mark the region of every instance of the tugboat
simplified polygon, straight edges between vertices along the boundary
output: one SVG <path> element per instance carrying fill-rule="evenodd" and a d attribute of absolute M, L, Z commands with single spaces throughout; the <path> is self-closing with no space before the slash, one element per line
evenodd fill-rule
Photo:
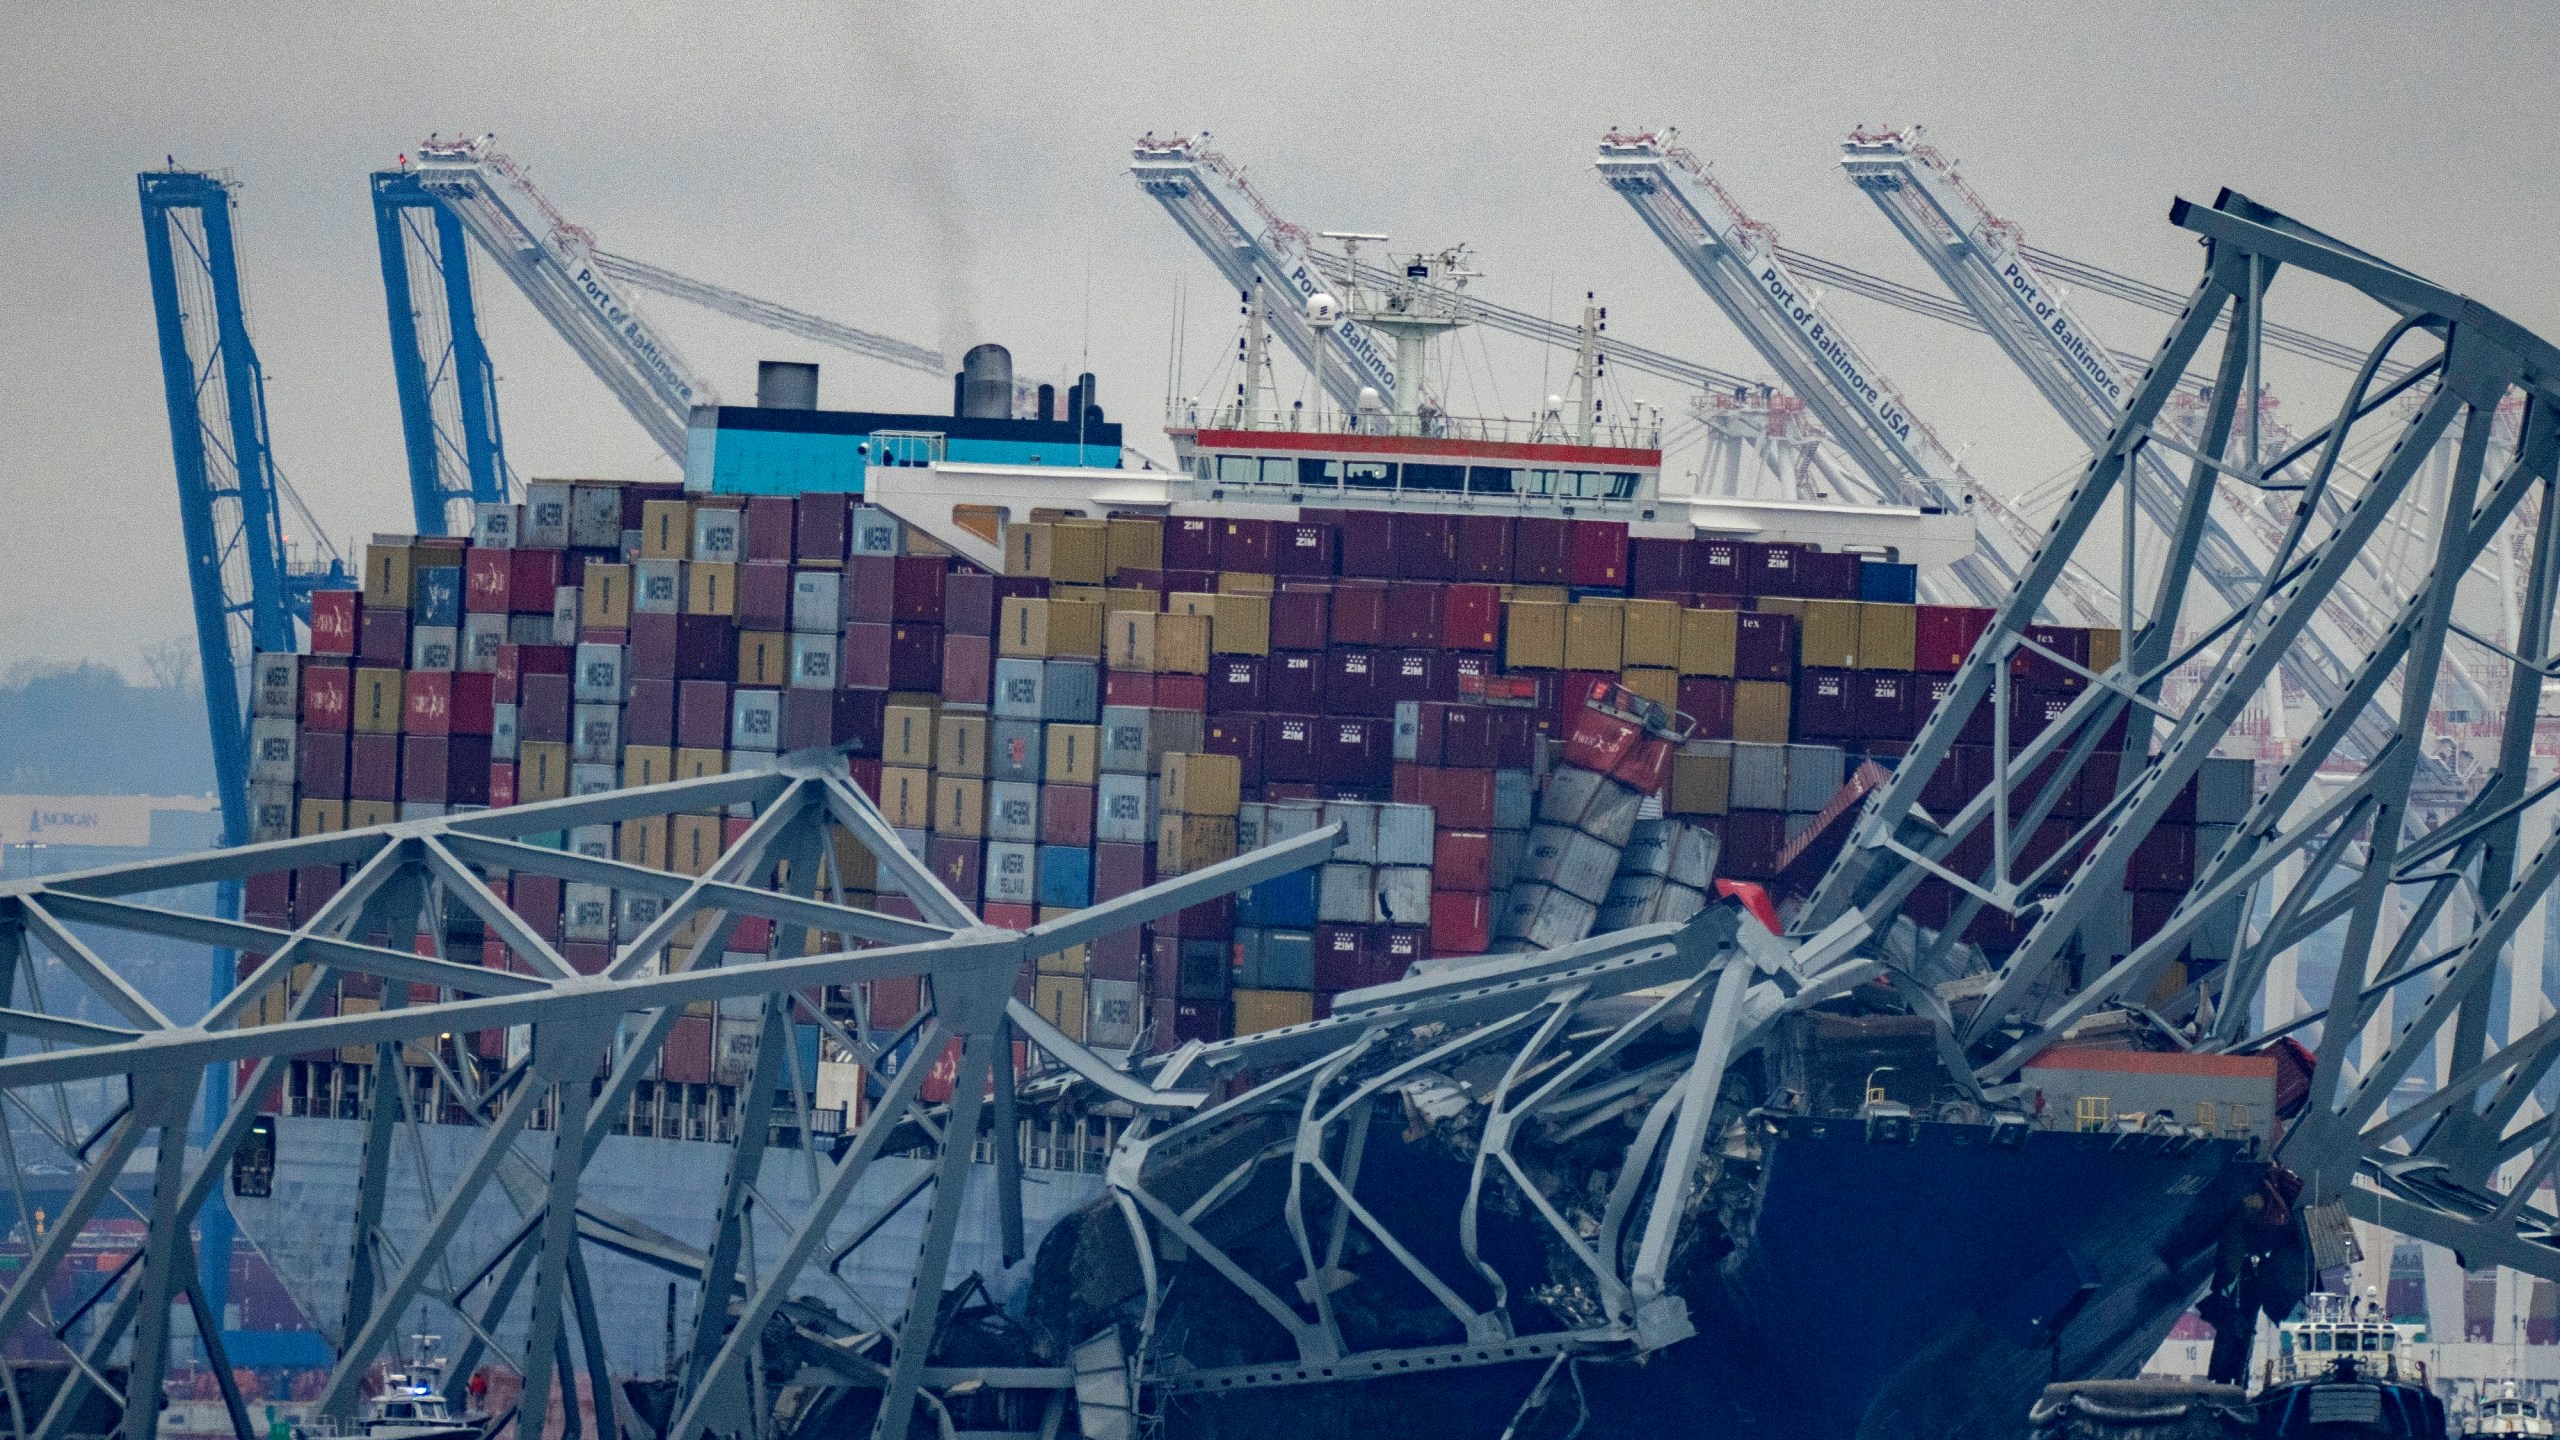
<path fill-rule="evenodd" d="M 482 1429 L 473 1417 L 454 1413 L 440 1387 L 447 1362 L 441 1352 L 441 1337 L 426 1335 L 412 1336 L 411 1356 L 385 1374 L 383 1394 L 365 1402 L 355 1434 L 367 1440 L 478 1440 Z"/>
<path fill-rule="evenodd" d="M 2459 1440 L 2491 1440 L 2495 1437 L 2549 1437 L 2560 1433 L 2552 1417 L 2538 1401 L 2520 1396 L 2516 1382 L 2509 1379 L 2498 1397 L 2483 1396 L 2464 1420 Z"/>
<path fill-rule="evenodd" d="M 2323 1291 L 2308 1295 L 2296 1315 L 2279 1324 L 2280 1353 L 2267 1362 L 2257 1404 L 2262 1434 L 2270 1440 L 2436 1440 L 2448 1434 L 2446 1407 L 2429 1388 L 2425 1363 L 2414 1354 L 2418 1327 L 2396 1325 L 2372 1303 Z"/>

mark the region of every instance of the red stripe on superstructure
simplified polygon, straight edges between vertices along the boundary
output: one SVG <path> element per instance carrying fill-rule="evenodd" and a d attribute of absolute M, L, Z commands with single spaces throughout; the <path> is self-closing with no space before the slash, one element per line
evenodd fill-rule
<path fill-rule="evenodd" d="M 1484 441 L 1407 436 L 1314 432 L 1201 430 L 1194 434 L 1195 445 L 1209 450 L 1315 452 L 1480 459 L 1537 460 L 1641 468 L 1659 468 L 1662 451 L 1653 449 Z"/>
<path fill-rule="evenodd" d="M 2107 1072 L 2233 1076 L 2273 1080 L 2278 1062 L 2273 1055 L 2232 1055 L 2108 1050 L 2086 1047 L 2057 1047 L 2045 1051 L 2026 1062 L 2026 1069 L 2057 1068 Z"/>

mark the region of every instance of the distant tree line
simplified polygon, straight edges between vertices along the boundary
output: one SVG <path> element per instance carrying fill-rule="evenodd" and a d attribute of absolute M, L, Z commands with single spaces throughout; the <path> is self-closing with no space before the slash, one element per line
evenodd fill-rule
<path fill-rule="evenodd" d="M 194 795 L 210 792 L 214 778 L 201 689 L 188 682 L 193 666 L 171 665 L 163 655 L 150 667 L 173 684 L 135 685 L 116 668 L 92 661 L 76 663 L 23 662 L 0 672 L 0 792 L 42 794 L 127 794 Z"/>

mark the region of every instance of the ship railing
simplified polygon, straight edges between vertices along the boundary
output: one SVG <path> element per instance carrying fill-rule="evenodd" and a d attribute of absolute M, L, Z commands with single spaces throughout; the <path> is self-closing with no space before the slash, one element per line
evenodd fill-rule
<path fill-rule="evenodd" d="M 1659 419 L 1596 422 L 1586 431 L 1575 421 L 1553 413 L 1537 418 L 1462 416 L 1429 411 L 1411 417 L 1379 412 L 1316 411 L 1298 405 L 1282 410 L 1177 403 L 1166 410 L 1168 429 L 1359 435 L 1398 435 L 1428 439 L 1590 446 L 1659 450 L 1663 428 Z"/>

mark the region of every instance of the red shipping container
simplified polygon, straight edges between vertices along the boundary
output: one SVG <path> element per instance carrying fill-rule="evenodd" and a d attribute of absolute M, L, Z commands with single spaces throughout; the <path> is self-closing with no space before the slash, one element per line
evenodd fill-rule
<path fill-rule="evenodd" d="M 516 614 L 549 614 L 554 611 L 557 589 L 564 584 L 562 551 L 547 549 L 519 549 L 502 553 L 510 557 L 509 609 Z"/>
<path fill-rule="evenodd" d="M 856 554 L 847 561 L 839 598 L 840 617 L 849 624 L 888 624 L 896 618 L 897 557 Z"/>
<path fill-rule="evenodd" d="M 1430 942 L 1433 955 L 1470 955 L 1484 953 L 1490 942 L 1491 899 L 1482 893 L 1434 890 L 1430 910 Z"/>
<path fill-rule="evenodd" d="M 1844 669 L 1809 667 L 1799 673 L 1791 709 L 1795 735 L 1804 739 L 1838 742 L 1858 738 L 1857 716 L 1851 699 L 1851 683 L 1857 672 Z"/>
<path fill-rule="evenodd" d="M 322 730 L 305 727 L 298 733 L 296 754 L 301 799 L 342 799 L 348 794 L 349 734 L 344 730 Z"/>
<path fill-rule="evenodd" d="M 1339 531 L 1340 568 L 1342 575 L 1377 579 L 1394 579 L 1405 573 L 1400 552 L 1399 528 L 1391 512 L 1377 511 L 1348 511 Z"/>
<path fill-rule="evenodd" d="M 798 497 L 794 518 L 795 528 L 793 555 L 803 563 L 840 564 L 848 555 L 848 546 L 851 497 L 837 494 L 805 493 Z M 627 521 L 625 528 L 638 528 Z"/>
<path fill-rule="evenodd" d="M 1501 636 L 1501 600 L 1499 587 L 1488 584 L 1465 583 L 1449 585 L 1442 591 L 1438 630 L 1438 644 L 1453 650 L 1488 652 L 1498 649 Z"/>
<path fill-rule="evenodd" d="M 635 612 L 630 618 L 628 672 L 633 678 L 677 679 L 678 660 L 677 656 L 680 615 Z M 503 704 L 514 699 L 507 652 L 516 647 L 501 647 L 499 666 L 499 699 Z"/>
<path fill-rule="evenodd" d="M 490 805 L 494 808 L 505 808 L 516 804 L 516 765 L 512 762 L 493 762 L 490 768 Z"/>
<path fill-rule="evenodd" d="M 243 919 L 249 923 L 281 928 L 292 925 L 292 871 L 288 869 L 264 872 L 246 877 L 243 886 Z"/>
<path fill-rule="evenodd" d="M 1205 676 L 1160 674 L 1155 679 L 1155 708 L 1201 712 L 1205 712 L 1207 693 Z"/>
<path fill-rule="evenodd" d="M 353 590 L 320 590 L 312 593 L 311 651 L 315 654 L 353 655 L 357 647 L 361 593 Z"/>
<path fill-rule="evenodd" d="M 1735 699 L 1734 682 L 1720 677 L 1682 677 L 1678 690 L 1678 706 L 1682 714 L 1696 725 L 1696 738 L 1728 739 L 1732 737 Z"/>
<path fill-rule="evenodd" d="M 1569 584 L 1580 588 L 1623 590 L 1627 582 L 1628 524 L 1618 521 L 1572 521 L 1569 561 Z"/>
<path fill-rule="evenodd" d="M 475 548 L 465 553 L 463 607 L 467 613 L 509 613 L 512 576 L 511 551 Z"/>
<path fill-rule="evenodd" d="M 1217 567 L 1218 532 L 1216 520 L 1206 516 L 1174 516 L 1164 523 L 1162 568 L 1169 571 L 1183 570 L 1214 571 Z"/>
<path fill-rule="evenodd" d="M 1683 600 L 1696 589 L 1690 577 L 1690 566 L 1695 550 L 1694 539 L 1638 536 L 1629 541 L 1629 589 L 1639 598 L 1665 598 Z"/>
<path fill-rule="evenodd" d="M 720 681 L 687 680 L 677 686 L 675 743 L 682 748 L 727 749 L 732 714 L 729 684 Z"/>
<path fill-rule="evenodd" d="M 364 606 L 360 616 L 357 656 L 366 665 L 405 668 L 409 662 L 410 615 L 407 611 Z"/>
<path fill-rule="evenodd" d="M 752 631 L 785 631 L 791 628 L 792 577 L 788 560 L 750 560 L 739 566 L 735 605 L 736 628 Z"/>
<path fill-rule="evenodd" d="M 1303 519 L 1295 522 L 1275 523 L 1271 572 L 1283 576 L 1329 577 L 1335 574 L 1338 566 L 1338 529 L 1334 524 Z"/>
<path fill-rule="evenodd" d="M 1493 770 L 1486 769 L 1416 766 L 1412 773 L 1413 799 L 1409 802 L 1431 806 L 1437 823 L 1452 830 L 1489 830 L 1494 822 L 1496 788 Z"/>
<path fill-rule="evenodd" d="M 942 692 L 946 703 L 958 705 L 986 705 L 991 703 L 994 642 L 990 636 L 979 634 L 945 633 L 943 645 Z"/>
<path fill-rule="evenodd" d="M 1644 734 L 1641 727 L 1628 720 L 1582 704 L 1573 715 L 1562 763 L 1607 774 L 1634 750 Z"/>
<path fill-rule="evenodd" d="M 940 625 L 928 623 L 901 623 L 890 627 L 889 652 L 889 689 L 935 692 L 943 690 L 942 675 L 944 632 Z M 932 590 L 938 602 L 940 591 L 938 583 Z"/>
<path fill-rule="evenodd" d="M 1647 735 L 1641 739 L 1609 773 L 1612 778 L 1642 794 L 1661 795 L 1667 782 L 1673 746 L 1669 738 Z"/>
<path fill-rule="evenodd" d="M 1105 674 L 1104 705 L 1153 709 L 1155 692 L 1154 682 L 1156 678 L 1152 673 L 1111 671 Z M 946 660 L 946 678 L 949 668 Z M 951 698 L 946 690 L 946 699 Z"/>
<path fill-rule="evenodd" d="M 472 672 L 412 672 L 406 689 L 410 733 L 488 736 L 494 731 L 494 674 Z M 425 709 L 442 713 L 429 716 L 430 725 L 420 725 L 422 698 Z"/>
<path fill-rule="evenodd" d="M 1265 709 L 1265 684 L 1266 662 L 1258 657 L 1220 656 L 1212 662 L 1208 679 L 1207 712 L 1213 715 L 1258 713 Z"/>
<path fill-rule="evenodd" d="M 1435 833 L 1433 869 L 1433 885 L 1439 891 L 1458 891 L 1481 895 L 1491 890 L 1491 834 L 1486 830 L 1442 828 Z"/>
<path fill-rule="evenodd" d="M 1258 794 L 1263 779 L 1261 757 L 1262 716 L 1255 714 L 1233 714 L 1214 719 L 1203 728 L 1203 744 L 1207 753 L 1230 756 L 1239 762 L 1240 782 L 1248 799 Z"/>
<path fill-rule="evenodd" d="M 675 742 L 676 713 L 678 682 L 665 679 L 642 679 L 631 682 L 630 697 L 621 720 L 625 745 L 650 746 L 672 746 Z"/>
<path fill-rule="evenodd" d="M 1265 716 L 1261 723 L 1262 735 L 1260 750 L 1267 798 L 1274 782 L 1289 783 L 1312 782 L 1318 778 L 1315 734 L 1321 720 L 1313 715 L 1276 715 Z"/>
<path fill-rule="evenodd" d="M 1509 583 L 1514 577 L 1514 516 L 1464 514 L 1456 518 L 1455 551 L 1450 571 L 1452 580 L 1480 583 Z"/>
<path fill-rule="evenodd" d="M 1313 588 L 1285 588 L 1270 596 L 1270 640 L 1273 648 L 1281 650 L 1321 650 L 1327 645 L 1330 596 L 1326 590 Z"/>
<path fill-rule="evenodd" d="M 948 562 L 947 556 L 911 556 L 894 557 L 892 587 L 893 618 L 898 621 L 927 623 L 939 626 L 942 622 Z"/>
<path fill-rule="evenodd" d="M 1040 820 L 1042 844 L 1089 848 L 1094 844 L 1095 790 L 1089 785 L 1051 784 L 1042 786 L 1040 797 Z"/>
<path fill-rule="evenodd" d="M 1328 651 L 1323 682 L 1323 713 L 1350 716 L 1385 714 L 1385 704 L 1380 685 L 1380 657 L 1370 649 L 1337 645 Z"/>
<path fill-rule="evenodd" d="M 838 684 L 844 688 L 887 690 L 891 683 L 891 638 L 894 627 L 885 623 L 855 622 L 845 625 L 839 645 Z"/>
<path fill-rule="evenodd" d="M 883 763 L 876 755 L 848 757 L 847 776 L 852 784 L 876 805 L 881 794 Z M 898 913 L 904 918 L 920 918 L 919 914 L 892 911 L 885 904 L 892 896 L 882 894 L 882 913 Z"/>
<path fill-rule="evenodd" d="M 527 674 L 520 679 L 518 710 L 518 732 L 520 740 L 543 742 L 565 742 L 569 740 L 571 709 L 569 676 L 548 674 Z"/>
<path fill-rule="evenodd" d="M 994 635 L 998 614 L 994 577 L 976 570 L 954 568 L 944 578 L 943 621 L 947 634 Z"/>
<path fill-rule="evenodd" d="M 1220 518 L 1215 528 L 1216 568 L 1226 571 L 1265 574 L 1273 573 L 1274 522 L 1263 518 Z"/>
<path fill-rule="evenodd" d="M 1735 679 L 1786 681 L 1793 679 L 1797 653 L 1795 617 L 1779 613 L 1741 612 L 1736 619 Z"/>
<path fill-rule="evenodd" d="M 352 670 L 338 665 L 317 665 L 305 660 L 300 677 L 300 719 L 305 728 L 326 731 L 343 731 L 349 729 L 352 700 Z"/>
<path fill-rule="evenodd" d="M 1388 587 L 1380 583 L 1351 581 L 1337 586 L 1332 594 L 1329 609 L 1329 646 L 1365 646 L 1386 643 Z"/>
<path fill-rule="evenodd" d="M 2089 683 L 2082 671 L 2088 665 L 2090 639 L 2088 630 L 2079 627 L 2038 625 L 2026 628 L 2024 639 L 2072 663 L 2067 665 L 2038 650 L 2022 645 L 2011 654 L 2012 675 L 2040 689 L 2056 692 L 2077 692 Z"/>
<path fill-rule="evenodd" d="M 744 545 L 745 557 L 750 563 L 758 561 L 788 561 L 791 555 L 794 525 L 792 497 L 787 496 L 755 496 L 746 503 Z"/>
<path fill-rule="evenodd" d="M 1563 585 L 1570 582 L 1573 574 L 1572 557 L 1576 522 L 1558 517 L 1520 516 L 1514 524 L 1513 579 L 1522 584 Z"/>
<path fill-rule="evenodd" d="M 1318 652 L 1279 652 L 1270 656 L 1265 667 L 1263 710 L 1278 713 L 1318 713 L 1322 707 L 1322 654 Z"/>
<path fill-rule="evenodd" d="M 922 982 L 919 976 L 898 976 L 870 981 L 870 1017 L 874 1028 L 892 1030 L 902 1027 L 918 1013 L 921 1007 Z M 888 912 L 887 900 L 905 897 L 884 897 L 883 912 Z"/>
<path fill-rule="evenodd" d="M 712 1025 L 710 1017 L 685 1016 L 677 1019 L 670 1030 L 662 1052 L 661 1072 L 666 1082 L 686 1084 L 710 1084 Z M 885 1024 L 877 1009 L 875 992 L 874 1024 Z"/>
<path fill-rule="evenodd" d="M 1096 903 L 1135 892 L 1148 884 L 1151 876 L 1151 847 L 1142 843 L 1118 842 L 1100 842 L 1094 845 L 1094 899 Z"/>

